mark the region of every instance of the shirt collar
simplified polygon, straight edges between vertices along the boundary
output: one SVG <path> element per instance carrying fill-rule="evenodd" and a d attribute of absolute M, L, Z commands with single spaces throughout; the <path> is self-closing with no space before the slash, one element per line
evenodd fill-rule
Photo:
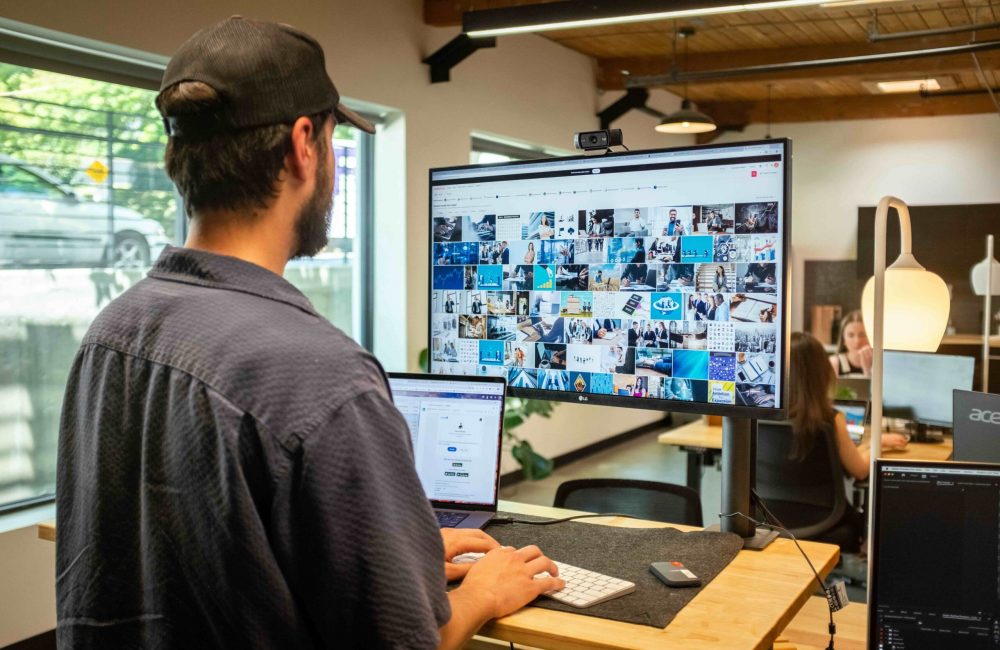
<path fill-rule="evenodd" d="M 308 298 L 284 278 L 262 267 L 239 258 L 186 248 L 167 246 L 148 273 L 149 277 L 164 280 L 241 292 L 288 304 L 313 315 L 318 315 Z"/>

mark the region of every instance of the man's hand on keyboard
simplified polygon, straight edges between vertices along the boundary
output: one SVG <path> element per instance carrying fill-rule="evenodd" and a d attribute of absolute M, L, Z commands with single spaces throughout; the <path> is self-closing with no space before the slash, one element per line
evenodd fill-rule
<path fill-rule="evenodd" d="M 450 582 L 464 577 L 469 571 L 471 564 L 457 564 L 452 561 L 456 556 L 468 553 L 486 553 L 500 546 L 498 542 L 480 529 L 469 529 L 441 528 L 441 534 L 443 539 L 445 553 L 444 557 L 446 578 Z"/>
<path fill-rule="evenodd" d="M 516 550 L 511 547 L 501 547 L 488 552 L 483 558 L 471 565 L 460 589 L 488 596 L 492 601 L 492 618 L 504 616 L 518 610 L 545 592 L 559 590 L 565 586 L 563 580 L 557 577 L 535 577 L 538 573 L 547 572 L 551 576 L 558 576 L 558 569 L 554 562 L 544 555 L 538 547 L 531 545 Z"/>

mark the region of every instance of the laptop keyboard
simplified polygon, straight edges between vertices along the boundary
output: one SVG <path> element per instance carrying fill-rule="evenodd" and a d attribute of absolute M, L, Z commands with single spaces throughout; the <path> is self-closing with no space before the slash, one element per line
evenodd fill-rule
<path fill-rule="evenodd" d="M 435 511 L 435 515 L 441 528 L 452 528 L 456 526 L 467 518 L 468 514 L 456 512 L 440 511 Z"/>
<path fill-rule="evenodd" d="M 544 595 L 564 604 L 579 608 L 586 608 L 634 592 L 636 587 L 634 583 L 556 561 L 554 561 L 559 571 L 559 577 L 565 581 L 565 587 L 558 591 L 545 592 Z M 453 563 L 472 563 L 483 557 L 483 553 L 468 553 L 454 557 Z M 549 576 L 548 572 L 542 572 L 535 577 Z"/>

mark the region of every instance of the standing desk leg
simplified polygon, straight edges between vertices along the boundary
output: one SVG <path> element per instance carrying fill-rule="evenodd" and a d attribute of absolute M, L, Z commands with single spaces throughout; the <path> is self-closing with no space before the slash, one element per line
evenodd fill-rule
<path fill-rule="evenodd" d="M 688 487 L 700 493 L 701 479 L 701 470 L 704 453 L 700 450 L 688 448 L 686 450 L 687 458 L 686 483 Z"/>

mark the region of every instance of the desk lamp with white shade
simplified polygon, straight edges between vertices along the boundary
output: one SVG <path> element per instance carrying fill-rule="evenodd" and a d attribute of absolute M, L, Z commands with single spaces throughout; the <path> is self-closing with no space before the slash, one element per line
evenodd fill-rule
<path fill-rule="evenodd" d="M 875 461 L 881 448 L 883 404 L 883 363 L 884 349 L 935 352 L 939 346 L 947 326 L 950 309 L 950 296 L 946 284 L 940 277 L 921 266 L 913 255 L 910 217 L 906 203 L 896 197 L 886 196 L 879 201 L 875 216 L 874 276 L 866 283 L 862 298 L 863 319 L 866 329 L 872 336 L 873 353 L 871 387 L 870 480 L 874 480 Z M 890 207 L 895 208 L 900 220 L 900 256 L 887 270 L 886 261 L 887 220 Z M 868 519 L 868 530 L 872 532 L 874 490 L 869 490 Z M 871 543 L 874 533 L 868 535 L 869 543 L 868 553 L 872 554 Z M 868 586 L 873 583 L 868 574 Z"/>
<path fill-rule="evenodd" d="M 992 295 L 1000 294 L 1000 263 L 994 257 L 994 235 L 988 235 L 986 257 L 974 266 L 971 272 L 971 282 L 974 294 L 984 296 L 982 359 L 982 392 L 989 393 L 989 362 L 991 358 L 990 347 L 990 342 L 992 311 L 991 303 Z"/>

